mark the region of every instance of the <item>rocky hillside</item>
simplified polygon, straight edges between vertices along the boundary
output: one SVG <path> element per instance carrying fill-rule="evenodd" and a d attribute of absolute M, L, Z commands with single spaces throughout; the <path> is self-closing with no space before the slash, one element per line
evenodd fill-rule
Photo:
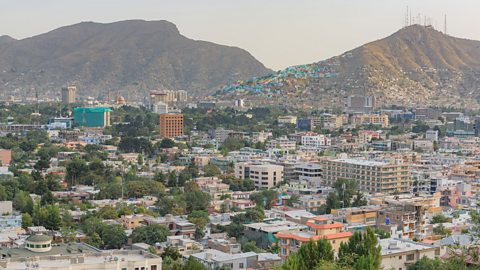
<path fill-rule="evenodd" d="M 267 76 L 234 83 L 227 86 L 217 93 L 218 97 L 223 98 L 241 97 L 254 100 L 256 104 L 266 104 L 279 103 L 295 106 L 343 106 L 347 96 L 354 94 L 362 94 L 375 95 L 381 105 L 431 105 L 480 108 L 480 42 L 452 37 L 428 27 L 414 25 L 403 29 L 386 38 L 372 42 L 333 58 L 308 65 L 294 66 Z"/>
<path fill-rule="evenodd" d="M 229 82 L 254 76 L 267 74 L 271 72 L 246 51 L 238 48 L 223 46 L 208 42 L 192 40 L 181 35 L 175 25 L 166 21 L 145 21 L 135 20 L 105 24 L 86 22 L 60 28 L 44 34 L 20 40 L 5 36 L 0 36 L 0 96 L 17 95 L 32 96 L 32 88 L 38 89 L 40 95 L 59 96 L 61 87 L 67 84 L 76 84 L 79 90 L 79 95 L 105 96 L 109 94 L 115 95 L 119 93 L 132 98 L 143 98 L 150 89 L 185 89 L 196 95 L 205 95 Z"/>

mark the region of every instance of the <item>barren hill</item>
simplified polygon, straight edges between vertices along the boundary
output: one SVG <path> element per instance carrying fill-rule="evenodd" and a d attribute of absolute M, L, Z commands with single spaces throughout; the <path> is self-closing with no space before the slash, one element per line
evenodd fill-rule
<path fill-rule="evenodd" d="M 229 85 L 216 94 L 220 97 L 237 97 L 252 98 L 258 103 L 283 103 L 289 105 L 330 106 L 343 106 L 346 97 L 353 94 L 374 94 L 382 105 L 431 105 L 465 107 L 479 107 L 480 93 L 480 42 L 452 37 L 444 34 L 428 26 L 413 25 L 400 30 L 388 37 L 367 44 L 330 59 L 307 65 L 294 66 L 267 76 L 239 82 Z"/>
<path fill-rule="evenodd" d="M 80 95 L 104 96 L 118 93 L 141 99 L 149 90 L 162 88 L 175 89 L 185 89 L 197 95 L 206 95 L 229 81 L 248 78 L 254 76 L 267 74 L 271 71 L 244 50 L 203 41 L 192 40 L 181 35 L 175 25 L 166 21 L 149 21 L 133 20 L 105 24 L 86 22 L 60 28 L 44 34 L 20 40 L 16 40 L 6 36 L 0 36 L 0 95 L 13 94 L 31 96 L 33 88 L 38 88 L 40 95 L 59 96 L 59 89 L 66 84 L 76 84 Z"/>

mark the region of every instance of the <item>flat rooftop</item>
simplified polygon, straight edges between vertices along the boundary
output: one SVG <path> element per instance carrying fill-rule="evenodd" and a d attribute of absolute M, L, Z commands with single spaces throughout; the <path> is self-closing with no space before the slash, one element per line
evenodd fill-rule
<path fill-rule="evenodd" d="M 387 239 L 381 239 L 380 238 L 379 243 L 381 247 L 381 252 L 382 256 L 385 255 L 392 254 L 409 251 L 426 250 L 436 248 L 437 246 L 430 245 L 412 241 L 410 240 L 393 238 L 389 238 Z"/>
<path fill-rule="evenodd" d="M 243 225 L 248 228 L 254 229 L 258 231 L 261 231 L 269 233 L 276 233 L 281 231 L 296 230 L 304 229 L 308 228 L 307 226 L 288 221 L 274 221 L 270 222 L 263 222 L 248 224 Z"/>
<path fill-rule="evenodd" d="M 119 262 L 134 262 L 143 261 L 146 259 L 158 259 L 161 265 L 161 258 L 152 254 L 140 251 L 126 251 L 112 250 L 110 251 L 101 251 L 79 254 L 63 254 L 65 255 L 42 253 L 35 253 L 35 264 L 39 266 L 35 269 L 52 268 L 67 269 L 72 265 L 76 264 L 89 265 L 106 265 L 110 264 L 115 265 Z M 27 269 L 27 264 L 33 264 L 28 258 L 24 257 L 22 258 L 9 258 L 0 260 L 0 269 L 16 270 Z"/>
<path fill-rule="evenodd" d="M 390 163 L 377 161 L 368 160 L 354 159 L 336 159 L 331 161 L 338 162 L 352 164 L 356 165 L 367 166 L 383 166 L 390 165 Z"/>

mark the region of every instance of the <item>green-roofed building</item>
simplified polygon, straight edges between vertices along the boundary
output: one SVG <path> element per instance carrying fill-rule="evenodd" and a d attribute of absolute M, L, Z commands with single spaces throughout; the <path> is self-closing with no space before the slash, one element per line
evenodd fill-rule
<path fill-rule="evenodd" d="M 102 128 L 110 126 L 110 117 L 111 109 L 107 107 L 94 107 L 90 108 L 75 108 L 73 112 L 74 116 L 74 123 L 76 127 L 85 127 Z"/>

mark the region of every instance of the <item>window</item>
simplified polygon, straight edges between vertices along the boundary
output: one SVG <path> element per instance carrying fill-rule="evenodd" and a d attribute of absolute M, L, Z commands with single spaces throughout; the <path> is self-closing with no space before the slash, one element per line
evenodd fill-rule
<path fill-rule="evenodd" d="M 406 257 L 407 261 L 413 261 L 414 259 L 414 254 L 408 254 Z"/>
<path fill-rule="evenodd" d="M 399 260 L 402 260 L 402 256 L 399 256 Z"/>
<path fill-rule="evenodd" d="M 244 268 L 244 263 L 239 263 L 239 268 L 242 269 Z"/>

